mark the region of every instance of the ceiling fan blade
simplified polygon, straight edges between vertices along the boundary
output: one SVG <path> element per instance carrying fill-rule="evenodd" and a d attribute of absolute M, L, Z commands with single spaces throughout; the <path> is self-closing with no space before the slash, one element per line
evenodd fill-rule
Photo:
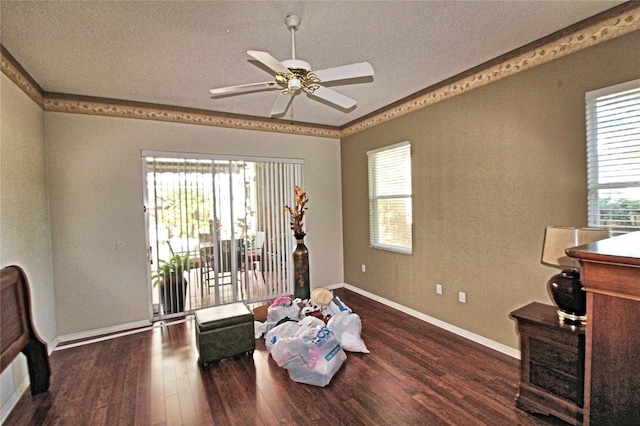
<path fill-rule="evenodd" d="M 275 72 L 281 74 L 289 74 L 290 70 L 283 65 L 269 53 L 260 51 L 254 51 L 251 50 L 246 53 L 251 56 L 265 65 Z"/>
<path fill-rule="evenodd" d="M 252 91 L 271 88 L 279 88 L 278 84 L 272 81 L 272 82 L 251 83 L 249 84 L 240 85 L 221 88 L 211 89 L 210 90 L 212 97 L 237 94 Z"/>
<path fill-rule="evenodd" d="M 293 94 L 280 94 L 277 99 L 271 111 L 271 116 L 277 116 L 285 114 L 291 101 L 293 97 Z"/>
<path fill-rule="evenodd" d="M 315 96 L 322 99 L 339 106 L 345 109 L 348 109 L 356 105 L 357 101 L 356 100 L 346 96 L 326 87 L 321 86 L 313 92 L 308 94 Z"/>
<path fill-rule="evenodd" d="M 325 82 L 346 79 L 372 76 L 374 75 L 374 71 L 371 65 L 367 62 L 362 62 L 343 66 L 316 71 L 313 72 L 320 80 L 321 82 Z"/>

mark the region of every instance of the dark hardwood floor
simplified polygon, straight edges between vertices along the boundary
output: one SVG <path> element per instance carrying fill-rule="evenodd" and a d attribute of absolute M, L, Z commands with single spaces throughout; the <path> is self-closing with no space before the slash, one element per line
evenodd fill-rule
<path fill-rule="evenodd" d="M 371 353 L 347 353 L 347 360 L 327 387 L 322 388 L 296 383 L 289 379 L 287 371 L 278 367 L 265 349 L 263 339 L 258 339 L 255 354 L 224 360 L 206 370 L 197 363 L 194 324 L 190 321 L 54 352 L 51 357 L 52 374 L 50 392 L 33 397 L 26 392 L 6 421 L 5 425 L 174 425 L 475 425 L 536 425 L 563 424 L 550 418 L 533 416 L 514 407 L 518 379 L 518 361 L 510 358 L 347 290 L 335 291 L 349 307 L 361 316 L 363 325 L 362 336 Z"/>

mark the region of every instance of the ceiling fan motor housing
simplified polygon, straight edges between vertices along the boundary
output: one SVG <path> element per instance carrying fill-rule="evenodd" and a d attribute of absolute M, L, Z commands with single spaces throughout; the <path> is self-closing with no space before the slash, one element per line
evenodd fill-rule
<path fill-rule="evenodd" d="M 302 60 L 290 59 L 288 60 L 284 60 L 280 63 L 292 72 L 290 74 L 282 77 L 286 83 L 289 91 L 294 92 L 311 83 L 315 82 L 313 79 L 309 80 L 308 76 L 311 76 L 310 70 L 311 68 L 310 64 Z"/>
<path fill-rule="evenodd" d="M 287 59 L 289 60 L 285 60 L 281 61 L 281 64 L 285 67 L 289 69 L 293 72 L 295 71 L 293 70 L 303 70 L 307 71 L 307 72 L 311 70 L 311 67 L 309 63 L 305 61 L 296 59 Z"/>

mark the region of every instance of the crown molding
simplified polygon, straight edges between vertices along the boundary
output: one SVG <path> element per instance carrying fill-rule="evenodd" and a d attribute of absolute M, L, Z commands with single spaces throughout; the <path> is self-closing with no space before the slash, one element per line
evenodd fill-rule
<path fill-rule="evenodd" d="M 249 117 L 176 107 L 44 92 L 40 87 L 10 54 L 5 48 L 1 46 L 1 71 L 32 99 L 46 111 L 62 112 L 159 121 L 310 136 L 338 139 L 351 135 L 469 91 L 612 39 L 640 30 L 640 3 L 631 1 L 612 9 L 541 40 L 418 93 L 404 100 L 395 103 L 341 128 L 288 122 L 254 117 Z"/>
<path fill-rule="evenodd" d="M 40 87 L 4 47 L 5 46 L 0 45 L 0 68 L 3 73 L 28 96 L 42 108 L 44 109 L 44 92 Z"/>
<path fill-rule="evenodd" d="M 45 93 L 44 104 L 45 111 L 61 112 L 137 119 L 229 128 L 321 137 L 339 139 L 341 135 L 339 128 L 324 127 L 251 117 L 238 116 L 201 110 L 115 100 L 53 93 Z"/>

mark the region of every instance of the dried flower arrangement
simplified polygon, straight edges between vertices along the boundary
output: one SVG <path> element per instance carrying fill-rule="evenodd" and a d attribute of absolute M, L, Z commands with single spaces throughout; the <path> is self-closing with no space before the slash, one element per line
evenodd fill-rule
<path fill-rule="evenodd" d="M 300 186 L 295 186 L 294 194 L 295 198 L 295 205 L 293 208 L 285 205 L 285 209 L 288 210 L 291 216 L 291 220 L 290 224 L 296 238 L 297 239 L 301 239 L 305 236 L 305 232 L 303 230 L 303 219 L 305 212 L 308 199 L 305 191 L 304 193 Z"/>

